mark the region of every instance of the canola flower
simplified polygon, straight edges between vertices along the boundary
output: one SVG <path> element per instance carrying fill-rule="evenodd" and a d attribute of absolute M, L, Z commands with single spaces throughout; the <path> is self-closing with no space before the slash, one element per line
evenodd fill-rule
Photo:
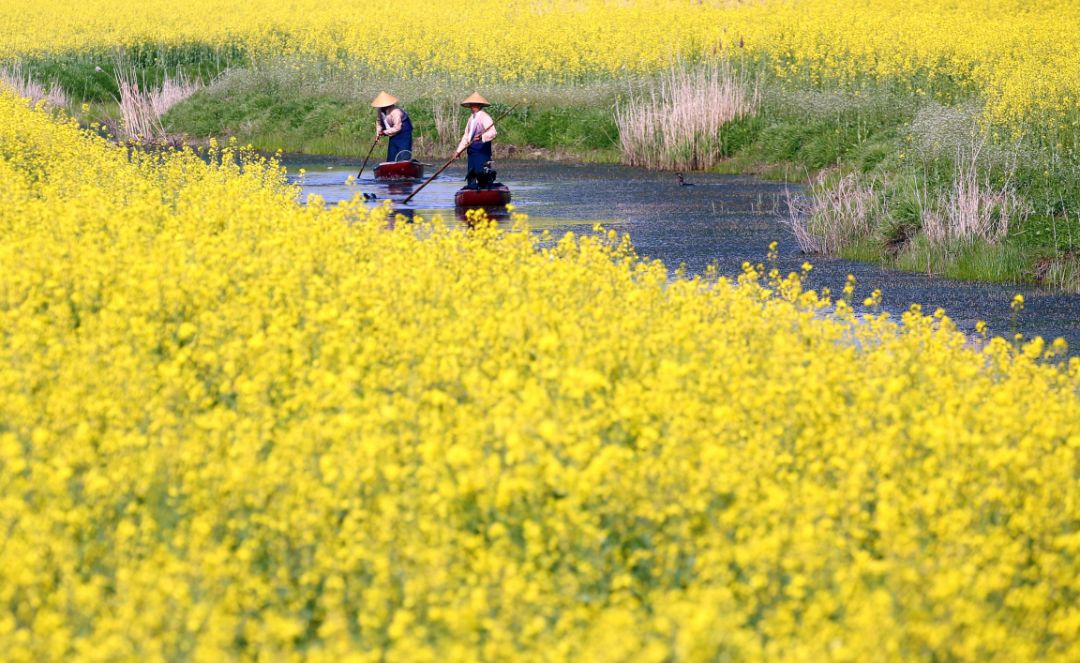
<path fill-rule="evenodd" d="M 1039 338 L 1019 347 L 999 338 L 972 350 L 943 313 L 854 318 L 850 294 L 835 302 L 749 264 L 739 278 L 673 278 L 613 234 L 568 235 L 543 245 L 532 233 L 482 224 L 470 232 L 435 223 L 388 224 L 386 209 L 369 212 L 360 204 L 299 206 L 276 166 L 215 147 L 207 163 L 188 151 L 145 154 L 118 147 L 5 93 L 0 94 L 0 603 L 0 648 L 6 661 L 225 660 L 400 661 L 546 660 L 1076 660 L 1080 655 L 1080 487 L 1080 361 Z"/>
<path fill-rule="evenodd" d="M 243 2 L 144 0 L 85 0 L 75 3 L 52 0 L 8 0 L 0 6 L 0 59 L 94 54 L 107 61 L 118 47 L 139 50 L 147 58 L 168 47 L 191 51 L 181 59 L 209 57 L 198 45 L 224 52 L 243 51 L 256 61 L 288 55 L 315 56 L 341 68 L 401 77 L 449 76 L 475 85 L 499 82 L 576 82 L 593 78 L 654 73 L 676 60 L 729 55 L 765 60 L 778 77 L 856 88 L 868 81 L 893 81 L 920 93 L 953 95 L 957 89 L 975 92 L 985 102 L 987 121 L 1004 125 L 1039 124 L 1074 131 L 1080 106 L 1080 4 L 1072 0 L 992 0 L 946 3 L 935 0 L 763 0 L 748 3 L 725 0 L 582 0 L 433 2 L 405 0 L 395 3 L 399 29 L 387 34 L 384 21 L 370 20 L 378 8 L 330 0 L 247 0 Z M 481 17 L 490 30 L 455 29 L 465 12 Z"/>

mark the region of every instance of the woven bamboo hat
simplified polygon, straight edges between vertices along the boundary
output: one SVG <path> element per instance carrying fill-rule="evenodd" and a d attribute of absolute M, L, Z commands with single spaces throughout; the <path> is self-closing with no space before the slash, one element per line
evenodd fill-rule
<path fill-rule="evenodd" d="M 381 91 L 371 103 L 371 106 L 377 108 L 382 108 L 394 105 L 398 102 L 397 98 L 384 91 Z"/>
<path fill-rule="evenodd" d="M 460 104 L 464 107 L 468 107 L 472 105 L 490 106 L 491 104 L 482 96 L 477 92 L 475 92 Z"/>

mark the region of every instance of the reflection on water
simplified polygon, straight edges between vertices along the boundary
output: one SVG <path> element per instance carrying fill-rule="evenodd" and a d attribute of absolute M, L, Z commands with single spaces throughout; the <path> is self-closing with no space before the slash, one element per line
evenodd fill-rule
<path fill-rule="evenodd" d="M 407 198 L 418 184 L 410 181 L 387 182 L 386 187 L 387 192 L 391 197 L 395 197 L 401 199 Z"/>
<path fill-rule="evenodd" d="M 738 275 L 743 260 L 762 261 L 770 241 L 778 240 L 780 257 L 776 266 L 784 273 L 798 270 L 807 259 L 814 264 L 809 287 L 840 290 L 848 273 L 856 276 L 858 301 L 878 287 L 884 293 L 884 308 L 897 315 L 915 302 L 928 312 L 943 307 L 962 329 L 972 330 L 977 320 L 985 320 L 995 334 L 1009 334 L 1012 295 L 1023 292 L 1026 302 L 1019 327 L 1026 336 L 1065 337 L 1075 352 L 1080 349 L 1080 296 L 1047 292 L 1031 287 L 960 282 L 925 274 L 900 272 L 834 258 L 802 255 L 793 236 L 780 220 L 786 209 L 786 193 L 793 185 L 760 181 L 750 177 L 694 174 L 685 178 L 695 186 L 680 186 L 674 175 L 612 165 L 529 162 L 500 162 L 501 179 L 513 190 L 513 205 L 530 216 L 530 226 L 557 234 L 567 230 L 585 231 L 595 222 L 629 233 L 639 254 L 664 261 L 671 269 L 683 264 L 689 273 L 698 273 L 714 262 L 724 274 Z M 375 197 L 366 204 L 376 206 L 390 199 L 396 212 L 411 218 L 438 215 L 463 222 L 464 214 L 453 209 L 453 196 L 463 183 L 464 165 L 455 165 L 418 193 L 407 207 L 400 204 L 419 184 L 412 182 L 382 183 L 367 176 L 349 184 L 345 181 L 356 172 L 356 163 L 330 159 L 320 163 L 288 164 L 291 172 L 306 167 L 302 197 L 317 193 L 330 204 L 366 193 Z"/>

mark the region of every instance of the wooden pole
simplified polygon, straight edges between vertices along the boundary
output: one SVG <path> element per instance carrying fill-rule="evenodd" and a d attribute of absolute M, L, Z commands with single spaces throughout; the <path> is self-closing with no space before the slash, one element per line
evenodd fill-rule
<path fill-rule="evenodd" d="M 425 181 L 406 198 L 400 204 L 406 204 L 418 193 L 432 181 L 467 150 L 468 146 L 462 150 L 457 152 Z M 484 133 L 491 128 L 495 126 L 496 123 L 504 118 L 520 104 L 516 102 L 512 107 L 503 113 L 497 118 L 492 120 L 491 124 L 480 133 Z"/>
<path fill-rule="evenodd" d="M 372 145 L 363 162 L 361 168 L 356 177 L 358 179 L 359 179 L 369 159 L 372 154 L 375 147 L 381 138 L 381 135 L 377 135 L 375 140 Z"/>

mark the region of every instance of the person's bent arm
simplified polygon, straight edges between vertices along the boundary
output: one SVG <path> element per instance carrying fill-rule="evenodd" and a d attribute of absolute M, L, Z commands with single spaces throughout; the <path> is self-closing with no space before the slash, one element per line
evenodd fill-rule
<path fill-rule="evenodd" d="M 455 154 L 463 152 L 467 147 L 471 141 L 474 133 L 473 127 L 474 125 L 474 119 L 470 118 L 466 125 L 466 128 L 461 140 L 456 149 Z"/>
<path fill-rule="evenodd" d="M 383 133 L 388 136 L 392 136 L 400 132 L 402 128 L 401 109 L 395 109 L 385 117 L 385 126 Z"/>
<path fill-rule="evenodd" d="M 480 124 L 480 126 L 486 128 L 481 135 L 482 142 L 490 142 L 498 135 L 492 119 L 486 112 L 481 112 L 477 114 L 477 120 Z"/>

